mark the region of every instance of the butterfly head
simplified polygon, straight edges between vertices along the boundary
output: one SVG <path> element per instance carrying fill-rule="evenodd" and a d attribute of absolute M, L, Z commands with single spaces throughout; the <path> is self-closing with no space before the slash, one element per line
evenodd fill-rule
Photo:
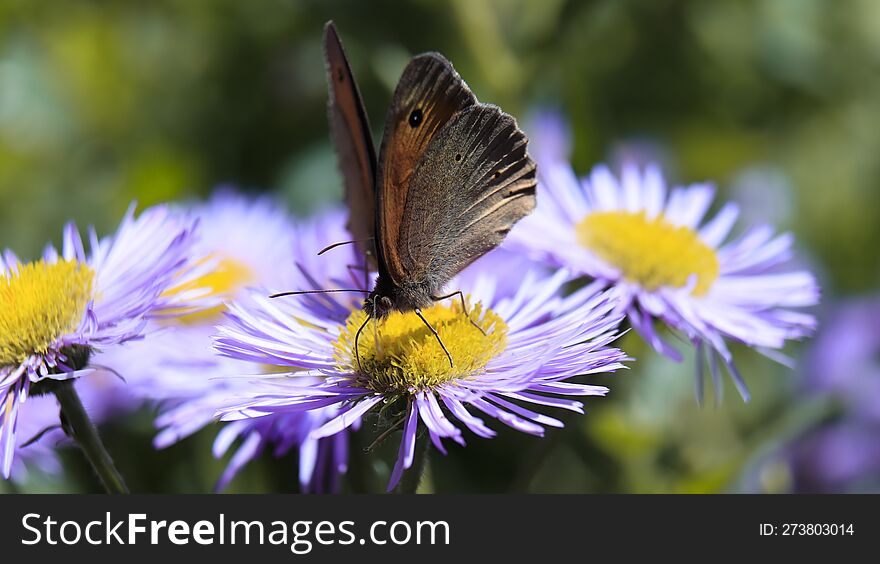
<path fill-rule="evenodd" d="M 376 319 L 382 319 L 388 316 L 395 308 L 394 303 L 390 297 L 381 294 L 375 289 L 365 300 L 363 308 L 369 317 Z"/>
<path fill-rule="evenodd" d="M 379 275 L 374 288 L 365 301 L 363 308 L 367 315 L 375 319 L 383 319 L 393 312 L 408 312 L 432 306 L 434 301 L 431 297 L 433 288 L 428 281 L 417 283 L 412 283 L 401 286 L 394 283 L 389 278 Z"/>

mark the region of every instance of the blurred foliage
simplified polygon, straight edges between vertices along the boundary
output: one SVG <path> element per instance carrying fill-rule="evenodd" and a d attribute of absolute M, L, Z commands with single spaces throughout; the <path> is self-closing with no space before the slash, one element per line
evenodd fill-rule
<path fill-rule="evenodd" d="M 28 257 L 61 235 L 60 224 L 71 218 L 109 230 L 133 198 L 142 205 L 205 196 L 217 183 L 230 182 L 249 189 L 277 191 L 299 215 L 338 198 L 341 190 L 326 126 L 326 95 L 320 41 L 323 22 L 334 18 L 344 40 L 378 138 L 387 104 L 401 68 L 413 53 L 435 49 L 447 55 L 482 100 L 497 103 L 523 120 L 537 107 L 559 108 L 572 122 L 575 167 L 583 173 L 600 160 L 646 155 L 660 159 L 675 181 L 716 180 L 724 197 L 738 199 L 751 221 L 772 221 L 796 233 L 802 258 L 820 274 L 827 308 L 841 297 L 875 290 L 880 272 L 880 54 L 880 3 L 870 0 L 543 0 L 322 2 L 282 0 L 192 2 L 188 0 L 41 2 L 6 0 L 0 4 L 0 244 Z M 744 406 L 731 388 L 718 406 L 695 406 L 690 363 L 679 365 L 658 357 L 632 337 L 625 348 L 640 361 L 633 369 L 604 379 L 613 389 L 608 399 L 589 402 L 587 417 L 568 417 L 569 429 L 540 441 L 513 432 L 437 458 L 427 488 L 439 491 L 572 491 L 701 492 L 737 490 L 744 467 L 754 469 L 762 454 L 827 416 L 826 410 L 800 401 L 794 391 L 799 375 L 744 349 L 736 353 L 755 400 Z M 104 431 L 135 491 L 208 491 L 223 466 L 210 458 L 211 430 L 159 454 L 150 450 L 151 418 L 143 412 Z M 294 490 L 294 458 L 251 464 L 233 484 L 232 491 Z M 77 453 L 68 452 L 66 479 L 38 478 L 26 486 L 29 491 L 95 490 L 95 484 Z M 788 483 L 784 467 L 758 467 L 760 490 L 785 492 Z"/>

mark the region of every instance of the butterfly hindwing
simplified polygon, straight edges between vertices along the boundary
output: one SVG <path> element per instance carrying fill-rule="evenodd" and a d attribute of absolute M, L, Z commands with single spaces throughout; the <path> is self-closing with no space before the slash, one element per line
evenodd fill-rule
<path fill-rule="evenodd" d="M 527 153 L 527 139 L 512 117 L 493 105 L 478 104 L 457 113 L 431 141 L 411 176 L 404 212 L 407 219 L 399 230 L 397 251 L 406 280 L 419 282 L 430 278 L 441 286 L 473 261 L 499 245 L 515 223 L 532 211 L 535 205 L 536 166 Z"/>

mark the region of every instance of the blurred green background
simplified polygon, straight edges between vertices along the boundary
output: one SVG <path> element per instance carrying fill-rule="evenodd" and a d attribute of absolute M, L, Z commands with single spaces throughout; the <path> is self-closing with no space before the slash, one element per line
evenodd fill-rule
<path fill-rule="evenodd" d="M 342 194 L 325 120 L 326 88 L 320 44 L 323 22 L 334 18 L 341 33 L 378 136 L 396 78 L 411 55 L 428 49 L 444 52 L 482 101 L 495 102 L 524 121 L 539 108 L 559 109 L 571 122 L 575 168 L 582 174 L 599 161 L 644 154 L 660 160 L 674 181 L 717 181 L 722 198 L 740 201 L 746 222 L 768 221 L 797 235 L 800 258 L 820 276 L 824 296 L 820 316 L 846 298 L 875 292 L 880 276 L 880 3 L 873 0 L 653 1 L 598 0 L 386 1 L 373 2 L 189 0 L 42 2 L 6 0 L 0 4 L 0 244 L 27 258 L 36 255 L 48 239 L 57 241 L 67 219 L 109 231 L 133 198 L 143 205 L 207 195 L 215 184 L 228 181 L 251 191 L 274 191 L 298 214 L 306 214 Z M 632 370 L 601 379 L 613 389 L 608 399 L 588 402 L 588 416 L 568 417 L 569 428 L 542 441 L 512 431 L 438 458 L 425 488 L 436 491 L 649 492 L 792 491 L 794 469 L 776 454 L 791 440 L 847 413 L 801 391 L 801 370 L 788 370 L 744 348 L 735 353 L 755 399 L 744 405 L 730 386 L 721 405 L 698 408 L 693 397 L 692 361 L 678 365 L 649 352 L 637 338 L 626 337 L 624 348 L 639 360 Z M 213 429 L 159 453 L 151 451 L 151 413 L 140 413 L 104 429 L 109 445 L 134 491 L 209 492 L 224 463 L 209 456 Z M 229 491 L 294 491 L 293 456 L 248 465 Z M 23 487 L 0 483 L 0 491 L 97 491 L 97 485 L 77 452 L 65 452 L 66 477 L 35 478 Z"/>

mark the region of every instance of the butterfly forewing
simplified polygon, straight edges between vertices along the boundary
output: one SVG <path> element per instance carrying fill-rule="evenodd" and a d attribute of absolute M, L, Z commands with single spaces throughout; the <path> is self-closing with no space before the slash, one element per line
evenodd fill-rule
<path fill-rule="evenodd" d="M 397 250 L 402 272 L 407 280 L 418 282 L 429 279 L 439 287 L 476 259 L 500 244 L 513 225 L 531 211 L 535 206 L 536 166 L 526 152 L 527 139 L 513 118 L 492 105 L 478 104 L 457 113 L 433 139 L 413 172 L 403 213 L 407 219 L 400 227 Z"/>
<path fill-rule="evenodd" d="M 381 147 L 377 180 L 377 212 L 376 225 L 377 245 L 380 256 L 380 272 L 398 284 L 410 282 L 400 254 L 400 237 L 406 204 L 412 197 L 409 193 L 412 175 L 432 141 L 457 113 L 478 103 L 476 98 L 448 61 L 438 53 L 428 53 L 414 57 L 404 71 L 396 89 L 386 120 L 386 126 Z"/>
<path fill-rule="evenodd" d="M 332 22 L 328 22 L 324 31 L 324 52 L 329 92 L 328 111 L 332 137 L 344 182 L 346 202 L 349 210 L 348 230 L 358 242 L 359 249 L 368 256 L 374 256 L 372 239 L 374 234 L 376 158 L 370 127 L 361 96 L 337 32 Z"/>

